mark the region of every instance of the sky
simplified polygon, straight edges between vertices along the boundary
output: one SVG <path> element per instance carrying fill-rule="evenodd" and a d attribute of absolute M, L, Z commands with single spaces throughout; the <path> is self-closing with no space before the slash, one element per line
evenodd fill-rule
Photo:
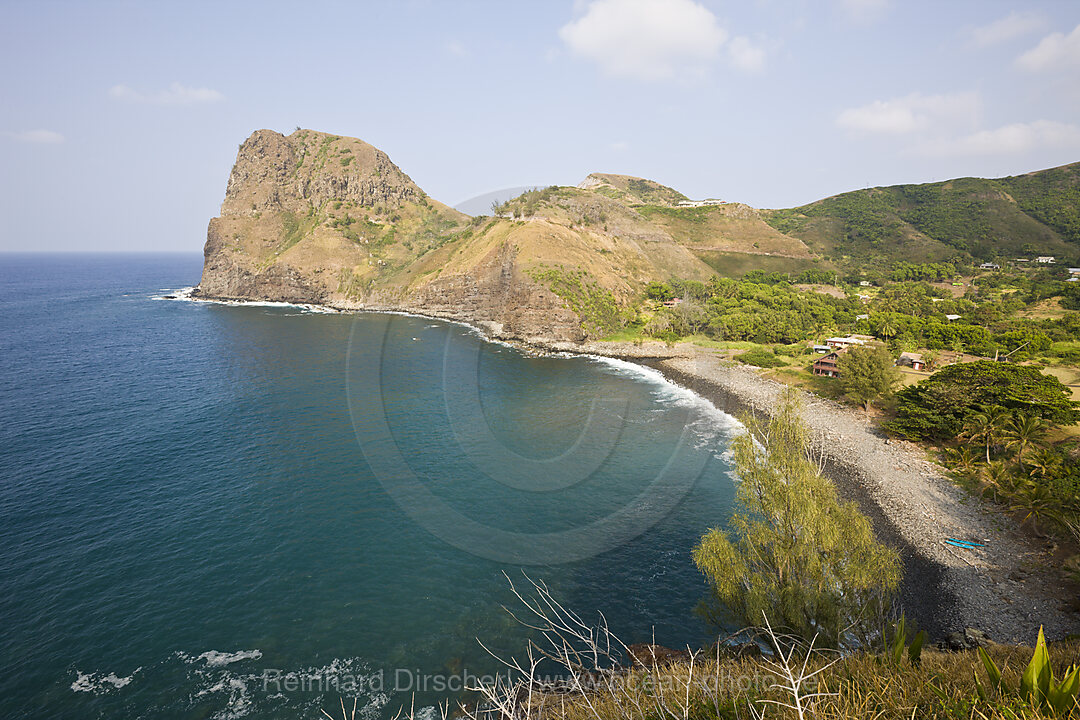
<path fill-rule="evenodd" d="M 268 128 L 288 134 L 297 126 L 360 138 L 382 149 L 430 195 L 450 205 L 509 186 L 579 183 L 589 172 L 615 172 L 652 178 L 695 198 L 715 197 L 763 207 L 789 207 L 865 186 L 1016 174 L 1080 160 L 1080 1 L 1009 2 L 989 0 L 693 0 L 398 1 L 333 3 L 0 0 L 0 251 L 199 251 L 209 219 L 218 212 L 237 147 L 254 129 Z"/>

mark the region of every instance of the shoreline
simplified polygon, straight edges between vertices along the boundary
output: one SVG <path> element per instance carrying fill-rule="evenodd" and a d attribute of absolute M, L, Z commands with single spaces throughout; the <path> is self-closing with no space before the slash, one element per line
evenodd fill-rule
<path fill-rule="evenodd" d="M 802 391 L 803 418 L 810 428 L 813 450 L 826 458 L 825 475 L 834 482 L 843 498 L 857 503 L 872 524 L 879 539 L 900 550 L 905 569 L 900 598 L 909 616 L 933 637 L 975 628 L 999 643 L 1029 644 L 1043 626 L 1047 637 L 1058 639 L 1080 631 L 1080 614 L 1063 607 L 1052 590 L 1063 583 L 1047 571 L 1048 557 L 1042 544 L 1018 533 L 1010 517 L 1002 517 L 992 506 L 952 483 L 943 467 L 926 459 L 926 449 L 913 443 L 885 438 L 860 412 Z M 785 385 L 760 377 L 750 367 L 725 365 L 705 350 L 693 357 L 661 361 L 657 365 L 695 390 L 715 399 L 725 411 L 769 414 Z M 944 539 L 951 537 L 977 540 L 985 545 L 969 552 L 948 546 Z"/>
<path fill-rule="evenodd" d="M 837 462 L 833 456 L 825 454 L 824 475 L 832 481 L 842 500 L 856 503 L 860 511 L 869 519 L 875 536 L 882 542 L 899 551 L 903 568 L 903 578 L 898 592 L 900 606 L 908 619 L 935 641 L 945 638 L 950 632 L 964 630 L 957 597 L 948 583 L 944 567 L 920 553 L 919 549 L 906 540 L 895 523 L 860 482 L 858 470 Z M 743 397 L 706 378 L 660 361 L 654 364 L 666 377 L 711 401 L 719 409 L 736 417 L 748 413 L 761 412 Z M 814 451 L 821 451 L 820 443 L 815 443 Z"/>
<path fill-rule="evenodd" d="M 992 513 L 990 506 L 953 484 L 941 466 L 927 460 L 925 450 L 915 444 L 885 438 L 857 411 L 800 390 L 804 418 L 811 430 L 813 450 L 825 459 L 824 472 L 844 500 L 853 501 L 868 518 L 878 539 L 899 550 L 905 571 L 898 597 L 904 613 L 937 642 L 971 627 L 984 632 L 995 642 L 1030 644 L 1041 626 L 1049 640 L 1080 632 L 1080 614 L 1060 607 L 1046 588 L 1061 582 L 1039 567 L 1042 550 Z M 750 367 L 722 364 L 712 352 L 687 344 L 669 346 L 660 341 L 642 343 L 590 341 L 579 343 L 537 337 L 524 339 L 503 336 L 497 323 L 433 313 L 414 308 L 322 306 L 309 303 L 272 303 L 277 306 L 294 306 L 314 312 L 347 313 L 392 313 L 450 322 L 470 327 L 486 341 L 510 345 L 524 352 L 607 357 L 638 364 L 660 372 L 667 380 L 694 393 L 735 418 L 748 412 L 768 415 L 784 385 L 758 376 Z M 234 298 L 199 297 L 195 288 L 180 300 L 238 305 L 268 303 Z M 945 537 L 973 538 L 986 545 L 973 551 L 961 551 L 944 544 Z"/>

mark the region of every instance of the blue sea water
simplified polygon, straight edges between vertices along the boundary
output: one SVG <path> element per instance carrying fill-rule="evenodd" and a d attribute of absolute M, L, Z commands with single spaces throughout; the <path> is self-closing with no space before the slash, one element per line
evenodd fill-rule
<path fill-rule="evenodd" d="M 700 646 L 711 634 L 692 611 L 706 590 L 689 556 L 697 537 L 729 516 L 734 489 L 724 454 L 735 423 L 702 400 L 635 365 L 580 357 L 535 357 L 482 339 L 466 326 L 395 314 L 317 314 L 296 307 L 238 306 L 159 299 L 169 291 L 198 282 L 201 256 L 0 255 L 0 718 L 158 718 L 313 717 L 353 694 L 369 718 L 388 717 L 402 703 L 430 704 L 454 694 L 431 690 L 436 679 L 481 675 L 498 667 L 477 641 L 504 655 L 521 651 L 528 634 L 503 607 L 520 610 L 505 577 L 542 579 L 562 602 L 591 621 L 600 611 L 624 641 Z"/>

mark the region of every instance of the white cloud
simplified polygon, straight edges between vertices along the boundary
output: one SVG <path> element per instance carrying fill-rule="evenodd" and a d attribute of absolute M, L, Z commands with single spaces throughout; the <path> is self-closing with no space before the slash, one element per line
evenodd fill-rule
<path fill-rule="evenodd" d="M 851 19 L 860 22 L 868 22 L 876 20 L 882 16 L 889 6 L 891 0 L 839 0 L 840 9 Z"/>
<path fill-rule="evenodd" d="M 935 145 L 932 151 L 936 154 L 977 155 L 993 155 L 1016 154 L 1038 150 L 1080 150 L 1080 125 L 1044 120 L 1039 120 L 1034 122 L 1009 124 L 992 130 L 984 130 L 964 136 L 952 142 Z"/>
<path fill-rule="evenodd" d="M 152 93 L 143 93 L 123 84 L 119 84 L 110 88 L 108 92 L 109 96 L 117 100 L 140 103 L 168 106 L 178 106 L 211 103 L 223 100 L 224 96 L 218 91 L 207 88 L 193 88 L 174 82 L 167 89 Z"/>
<path fill-rule="evenodd" d="M 968 33 L 971 45 L 982 48 L 1000 44 L 1033 32 L 1043 27 L 1045 23 L 1042 17 L 1036 13 L 1014 11 L 1007 16 L 988 24 L 971 29 Z"/>
<path fill-rule="evenodd" d="M 764 48 L 745 37 L 739 36 L 732 39 L 728 46 L 728 52 L 731 63 L 739 69 L 749 72 L 758 72 L 764 68 L 766 55 Z"/>
<path fill-rule="evenodd" d="M 836 121 L 839 126 L 849 130 L 877 134 L 903 135 L 966 123 L 973 123 L 978 113 L 979 99 L 974 92 L 926 96 L 918 93 L 888 100 L 878 100 L 863 106 L 844 110 L 837 117 Z"/>
<path fill-rule="evenodd" d="M 585 7 L 584 14 L 559 30 L 559 36 L 572 52 L 595 62 L 608 74 L 645 80 L 661 80 L 679 76 L 700 76 L 712 61 L 716 59 L 728 34 L 711 11 L 693 0 L 594 0 Z"/>
<path fill-rule="evenodd" d="M 30 130 L 17 132 L 9 131 L 2 132 L 4 136 L 20 142 L 35 144 L 57 144 L 65 142 L 65 137 L 61 134 L 54 131 L 43 129 Z"/>
<path fill-rule="evenodd" d="M 1080 24 L 1067 35 L 1060 32 L 1052 33 L 1046 36 L 1033 48 L 1020 56 L 1017 60 L 1017 65 L 1026 70 L 1033 71 L 1068 69 L 1080 66 Z"/>

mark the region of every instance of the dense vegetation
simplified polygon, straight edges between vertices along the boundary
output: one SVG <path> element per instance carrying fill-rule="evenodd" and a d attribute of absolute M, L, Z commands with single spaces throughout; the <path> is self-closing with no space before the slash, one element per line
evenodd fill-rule
<path fill-rule="evenodd" d="M 1055 230 L 1065 239 L 1071 242 L 1080 242 L 1080 162 L 1065 166 L 1019 176 L 1004 178 L 1001 182 L 1023 211 Z"/>
<path fill-rule="evenodd" d="M 964 178 L 936 183 L 873 188 L 844 193 L 805 206 L 766 213 L 765 219 L 781 232 L 803 239 L 834 261 L 864 265 L 930 258 L 943 261 L 951 256 L 984 260 L 1021 254 L 1052 254 L 1070 262 L 1080 257 L 1080 163 L 1021 176 L 996 179 Z"/>
<path fill-rule="evenodd" d="M 985 360 L 948 366 L 920 383 L 905 388 L 897 395 L 897 418 L 888 424 L 889 429 L 914 439 L 945 440 L 958 437 L 971 417 L 989 407 L 1003 408 L 1007 413 L 1022 413 L 1058 425 L 1070 425 L 1080 421 L 1080 404 L 1071 400 L 1069 391 L 1057 378 L 1043 374 L 1039 368 Z"/>
<path fill-rule="evenodd" d="M 646 289 L 647 298 L 658 299 L 682 298 L 678 306 L 654 314 L 643 326 L 647 334 L 664 339 L 671 339 L 698 333 L 720 340 L 750 340 L 761 343 L 795 343 L 825 329 L 841 325 L 851 325 L 861 310 L 857 299 L 801 292 L 787 283 L 770 284 L 768 278 L 753 277 L 740 281 L 714 277 L 707 283 L 677 280 L 666 283 L 652 283 Z"/>

